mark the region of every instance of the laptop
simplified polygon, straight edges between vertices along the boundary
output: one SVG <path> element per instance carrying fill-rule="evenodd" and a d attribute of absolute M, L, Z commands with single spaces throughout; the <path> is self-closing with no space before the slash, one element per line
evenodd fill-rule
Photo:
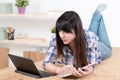
<path fill-rule="evenodd" d="M 52 76 L 53 76 L 55 75 L 41 70 L 38 70 L 36 66 L 32 60 L 28 58 L 18 56 L 10 54 L 8 54 L 8 55 L 15 66 L 16 68 L 15 72 L 23 74 L 29 76 L 36 78 L 42 78 Z"/>

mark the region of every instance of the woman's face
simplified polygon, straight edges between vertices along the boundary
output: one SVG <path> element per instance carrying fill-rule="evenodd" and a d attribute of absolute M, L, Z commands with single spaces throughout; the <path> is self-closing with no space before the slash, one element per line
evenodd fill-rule
<path fill-rule="evenodd" d="M 75 37 L 75 33 L 72 29 L 72 33 L 67 33 L 61 30 L 60 32 L 59 30 L 59 35 L 61 39 L 65 45 L 69 44 L 74 40 L 76 36 Z"/>

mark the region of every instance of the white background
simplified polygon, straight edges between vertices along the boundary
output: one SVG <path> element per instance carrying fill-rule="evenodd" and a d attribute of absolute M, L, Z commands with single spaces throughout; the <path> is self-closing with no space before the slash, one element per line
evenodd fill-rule
<path fill-rule="evenodd" d="M 120 47 L 120 36 L 119 38 L 120 30 L 119 31 L 120 23 L 120 15 L 119 17 L 120 12 L 118 8 L 120 7 L 119 0 L 28 0 L 30 1 L 30 5 L 27 7 L 27 11 L 26 14 L 35 14 L 44 13 L 46 14 L 51 12 L 49 11 L 58 11 L 73 10 L 79 13 L 80 16 L 83 22 L 84 27 L 86 30 L 89 26 L 90 21 L 92 16 L 92 14 L 95 10 L 98 4 L 103 3 L 105 3 L 107 5 L 107 9 L 102 13 L 105 21 L 105 23 L 108 33 L 111 43 L 113 47 Z M 16 7 L 14 6 L 15 0 L 0 0 L 0 2 L 9 2 L 13 3 L 13 13 L 17 13 Z M 30 28 L 34 25 L 29 25 L 29 29 Z M 20 28 L 21 27 L 17 26 L 18 24 L 19 26 L 19 22 L 16 26 L 17 27 L 20 27 L 19 28 L 20 31 Z M 36 31 L 35 36 L 37 32 L 38 34 L 39 32 L 40 31 Z M 23 28 L 21 31 L 25 32 Z M 45 24 L 47 24 L 46 21 Z M 0 24 L 1 26 L 2 24 L 2 23 Z M 54 27 L 54 24 L 53 25 Z"/>

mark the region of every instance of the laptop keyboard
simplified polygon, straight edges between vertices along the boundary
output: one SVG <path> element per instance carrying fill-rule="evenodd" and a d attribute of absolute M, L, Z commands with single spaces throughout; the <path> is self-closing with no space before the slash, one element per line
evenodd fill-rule
<path fill-rule="evenodd" d="M 55 76 L 54 75 L 56 74 L 47 73 L 49 72 L 41 71 L 39 70 L 40 75 L 43 77 Z"/>

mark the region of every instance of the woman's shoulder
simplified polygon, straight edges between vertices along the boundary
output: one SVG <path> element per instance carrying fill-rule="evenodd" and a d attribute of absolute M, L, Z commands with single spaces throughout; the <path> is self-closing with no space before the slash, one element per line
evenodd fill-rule
<path fill-rule="evenodd" d="M 55 41 L 56 39 L 56 34 L 54 33 L 52 33 L 50 37 L 50 41 Z"/>
<path fill-rule="evenodd" d="M 99 38 L 92 32 L 87 30 L 85 30 L 86 37 L 85 35 L 85 37 L 88 44 L 88 48 L 92 48 L 93 46 L 96 47 L 97 43 Z"/>
<path fill-rule="evenodd" d="M 97 35 L 93 32 L 88 30 L 85 30 L 86 39 L 88 40 L 89 39 L 94 39 L 98 40 L 99 39 Z"/>
<path fill-rule="evenodd" d="M 50 45 L 56 45 L 56 35 L 55 34 L 51 34 L 50 39 Z"/>
<path fill-rule="evenodd" d="M 93 35 L 94 36 L 95 36 L 94 32 L 87 30 L 85 30 L 85 34 L 89 36 Z"/>

